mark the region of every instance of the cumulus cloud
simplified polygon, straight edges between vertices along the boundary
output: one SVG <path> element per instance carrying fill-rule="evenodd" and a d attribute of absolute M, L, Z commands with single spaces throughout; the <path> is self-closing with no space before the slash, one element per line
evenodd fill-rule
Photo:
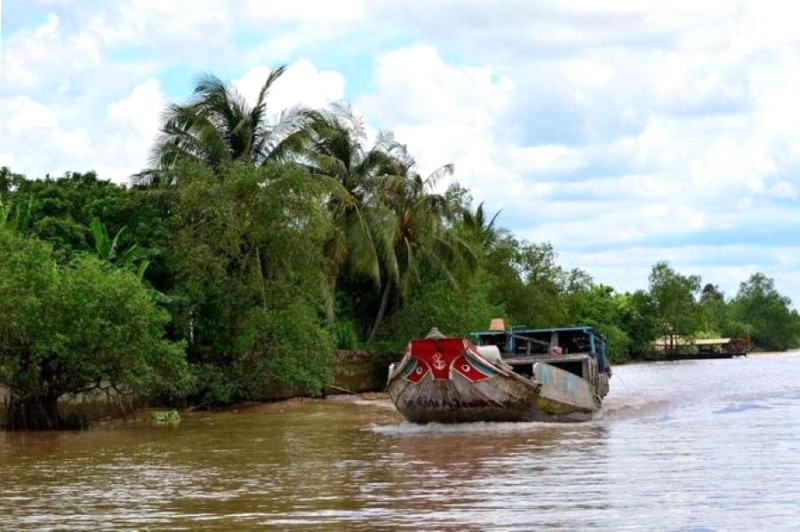
<path fill-rule="evenodd" d="M 157 130 L 159 113 L 164 104 L 164 97 L 158 81 L 151 79 L 133 88 L 129 95 L 109 105 L 105 114 L 97 115 L 95 109 L 84 107 L 64 112 L 57 103 L 45 104 L 23 95 L 7 99 L 0 98 L 0 135 L 4 140 L 0 155 L 14 170 L 33 177 L 41 177 L 47 174 L 58 175 L 68 171 L 97 170 L 102 178 L 123 182 L 133 173 L 145 166 L 148 151 Z M 72 118 L 82 112 L 85 116 L 80 121 Z M 91 117 L 91 127 L 87 117 Z"/>
<path fill-rule="evenodd" d="M 98 4 L 84 0 L 69 6 L 57 3 L 47 4 L 40 21 L 31 28 L 19 28 L 4 35 L 0 92 L 0 162 L 33 177 L 94 169 L 104 178 L 124 182 L 147 165 L 149 151 L 156 136 L 167 97 L 164 85 L 158 78 L 170 64 L 195 64 L 194 74 L 210 70 L 206 61 L 212 57 L 214 64 L 224 64 L 230 56 L 228 30 L 240 15 L 228 5 L 212 2 L 206 4 L 136 0 L 114 4 Z M 308 60 L 293 63 L 270 95 L 269 110 L 275 113 L 293 105 L 325 106 L 344 97 L 344 77 L 336 72 L 319 70 Z M 268 67 L 254 67 L 236 82 L 241 90 L 254 98 L 265 78 Z"/>
<path fill-rule="evenodd" d="M 393 130 L 398 141 L 407 144 L 423 173 L 431 172 L 443 164 L 456 163 L 459 180 L 473 188 L 476 195 L 483 198 L 489 196 L 500 180 L 506 181 L 507 190 L 522 183 L 513 183 L 513 173 L 504 168 L 499 152 L 500 148 L 492 137 L 498 118 L 506 113 L 514 83 L 506 76 L 498 76 L 489 68 L 455 65 L 446 63 L 434 48 L 416 46 L 390 52 L 380 57 L 375 72 L 375 91 L 357 100 L 357 105 L 369 119 L 384 127 Z"/>
<path fill-rule="evenodd" d="M 664 248 L 657 246 L 627 248 L 624 255 L 615 250 L 603 251 L 566 251 L 560 253 L 559 260 L 569 267 L 588 268 L 595 278 L 622 291 L 633 291 L 647 288 L 649 275 L 652 265 L 659 261 L 667 261 L 681 273 L 701 276 L 704 283 L 712 283 L 719 286 L 728 298 L 735 296 L 741 283 L 758 271 L 775 279 L 778 289 L 791 297 L 795 305 L 799 303 L 791 289 L 800 279 L 796 266 L 800 261 L 800 247 L 788 246 L 777 252 L 774 247 L 754 244 L 739 244 L 735 245 L 689 245 Z M 712 262 L 706 259 L 713 256 Z"/>
<path fill-rule="evenodd" d="M 233 79 L 245 97 L 254 98 L 269 69 L 286 62 L 291 65 L 268 99 L 271 114 L 294 105 L 324 106 L 348 95 L 372 128 L 391 129 L 416 158 L 423 174 L 452 161 L 457 176 L 490 211 L 504 209 L 499 221 L 524 238 L 552 241 L 567 266 L 585 268 L 599 280 L 625 289 L 644 286 L 649 268 L 657 260 L 668 259 L 734 291 L 740 281 L 760 268 L 796 301 L 800 300 L 800 258 L 786 238 L 800 222 L 792 207 L 800 193 L 800 98 L 800 26 L 793 23 L 800 8 L 789 3 L 670 0 L 591 2 L 564 0 L 486 2 L 482 0 L 409 0 L 321 2 L 244 2 L 127 0 L 111 3 L 88 0 L 23 4 L 36 10 L 36 17 L 13 16 L 4 20 L 0 98 L 0 163 L 31 175 L 94 168 L 119 181 L 143 167 L 165 100 L 187 97 L 192 75 L 208 71 Z"/>
<path fill-rule="evenodd" d="M 797 199 L 800 133 L 796 116 L 800 50 L 788 44 L 800 37 L 799 29 L 776 18 L 777 3 L 735 5 L 724 2 L 625 2 L 597 5 L 581 2 L 528 2 L 489 10 L 481 2 L 437 3 L 426 10 L 412 2 L 401 9 L 393 3 L 382 4 L 383 13 L 392 12 L 394 22 L 432 45 L 407 47 L 382 55 L 377 62 L 374 91 L 360 100 L 370 117 L 379 117 L 381 126 L 391 128 L 425 161 L 446 160 L 456 163 L 457 179 L 471 187 L 479 199 L 505 211 L 499 222 L 510 219 L 517 234 L 535 241 L 549 240 L 578 265 L 609 280 L 644 279 L 654 261 L 693 255 L 693 260 L 713 263 L 720 237 L 736 246 L 760 245 L 747 267 L 707 267 L 704 273 L 725 275 L 726 286 L 735 286 L 734 275 L 749 273 L 760 266 L 788 283 L 787 265 L 800 266 L 795 252 L 777 268 L 766 258 L 784 249 L 780 235 L 799 221 L 790 210 L 775 208 L 770 198 Z M 605 250 L 605 265 L 575 251 L 599 246 Z M 749 233 L 734 230 L 747 224 L 764 228 L 755 242 Z M 647 249 L 646 260 L 633 265 L 625 260 L 640 249 Z M 710 242 L 676 251 L 675 241 Z M 483 85 L 470 79 L 470 72 L 489 72 Z M 432 32 L 436 19 L 449 21 Z M 800 292 L 796 283 L 788 290 Z"/>
<path fill-rule="evenodd" d="M 282 76 L 275 82 L 267 98 L 267 110 L 278 115 L 283 110 L 301 106 L 312 108 L 324 108 L 344 98 L 345 79 L 340 73 L 332 71 L 320 71 L 309 60 L 303 60 L 289 66 Z M 264 66 L 259 66 L 251 69 L 242 77 L 233 81 L 240 93 L 252 103 L 254 103 L 261 88 L 271 72 L 272 67 Z"/>
<path fill-rule="evenodd" d="M 282 23 L 290 23 L 302 25 L 323 22 L 329 25 L 334 25 L 354 22 L 362 19 L 365 13 L 365 2 L 361 0 L 342 0 L 335 2 L 320 2 L 316 0 L 295 0 L 291 2 L 283 2 L 266 4 L 259 0 L 247 0 L 244 4 L 243 9 L 246 17 L 259 23 L 267 24 Z"/>

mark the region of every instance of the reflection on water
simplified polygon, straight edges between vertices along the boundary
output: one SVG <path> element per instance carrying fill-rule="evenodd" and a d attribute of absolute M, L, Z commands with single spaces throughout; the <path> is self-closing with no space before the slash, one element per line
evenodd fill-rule
<path fill-rule="evenodd" d="M 738 359 L 618 366 L 603 413 L 591 422 L 576 424 L 515 423 L 414 426 L 403 422 L 383 395 L 288 402 L 224 412 L 186 415 L 178 430 L 143 426 L 102 427 L 87 433 L 0 434 L 0 529 L 40 528 L 77 529 L 148 528 L 253 528 L 269 524 L 279 528 L 420 528 L 502 529 L 581 528 L 703 530 L 790 529 L 800 527 L 800 432 L 799 354 Z"/>

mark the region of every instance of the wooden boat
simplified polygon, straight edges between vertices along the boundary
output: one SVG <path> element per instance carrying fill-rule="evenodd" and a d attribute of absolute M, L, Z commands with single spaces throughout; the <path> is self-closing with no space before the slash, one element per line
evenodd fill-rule
<path fill-rule="evenodd" d="M 482 421 L 568 421 L 589 419 L 601 406 L 603 397 L 608 393 L 611 370 L 606 358 L 604 339 L 588 327 L 533 329 L 515 327 L 506 331 L 500 320 L 494 320 L 490 331 L 473 333 L 471 339 L 460 337 L 446 337 L 434 329 L 424 338 L 410 341 L 402 360 L 390 369 L 387 390 L 396 407 L 407 420 L 418 423 L 438 422 L 443 423 Z"/>

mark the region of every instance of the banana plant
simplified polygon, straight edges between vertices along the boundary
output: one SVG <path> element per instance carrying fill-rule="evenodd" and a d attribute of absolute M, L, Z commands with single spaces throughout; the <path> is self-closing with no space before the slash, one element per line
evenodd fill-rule
<path fill-rule="evenodd" d="M 32 206 L 32 199 L 29 199 L 26 203 L 14 205 L 10 200 L 7 205 L 3 204 L 2 199 L 0 199 L 0 227 L 4 227 L 13 231 L 19 234 L 23 234 L 29 229 L 30 223 L 30 214 Z"/>
<path fill-rule="evenodd" d="M 148 260 L 142 258 L 137 245 L 135 244 L 118 254 L 118 245 L 119 239 L 126 227 L 121 228 L 112 239 L 109 234 L 106 228 L 98 218 L 94 216 L 90 223 L 90 229 L 94 240 L 95 252 L 100 259 L 116 265 L 122 268 L 133 270 L 140 282 L 143 278 L 146 270 L 150 263 Z"/>

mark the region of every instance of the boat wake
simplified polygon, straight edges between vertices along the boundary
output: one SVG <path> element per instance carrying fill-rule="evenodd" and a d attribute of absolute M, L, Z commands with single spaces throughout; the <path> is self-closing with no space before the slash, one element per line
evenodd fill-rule
<path fill-rule="evenodd" d="M 647 398 L 635 398 L 615 399 L 613 398 L 606 401 L 603 407 L 594 418 L 594 421 L 607 420 L 622 420 L 642 418 L 648 418 L 653 416 L 662 415 L 673 406 L 673 402 L 667 399 Z"/>
<path fill-rule="evenodd" d="M 460 423 L 446 424 L 434 423 L 422 424 L 406 423 L 386 425 L 373 425 L 365 429 L 376 434 L 384 436 L 403 436 L 465 434 L 488 434 L 533 433 L 558 427 L 563 427 L 565 423 L 551 422 L 472 422 L 470 423 Z"/>

